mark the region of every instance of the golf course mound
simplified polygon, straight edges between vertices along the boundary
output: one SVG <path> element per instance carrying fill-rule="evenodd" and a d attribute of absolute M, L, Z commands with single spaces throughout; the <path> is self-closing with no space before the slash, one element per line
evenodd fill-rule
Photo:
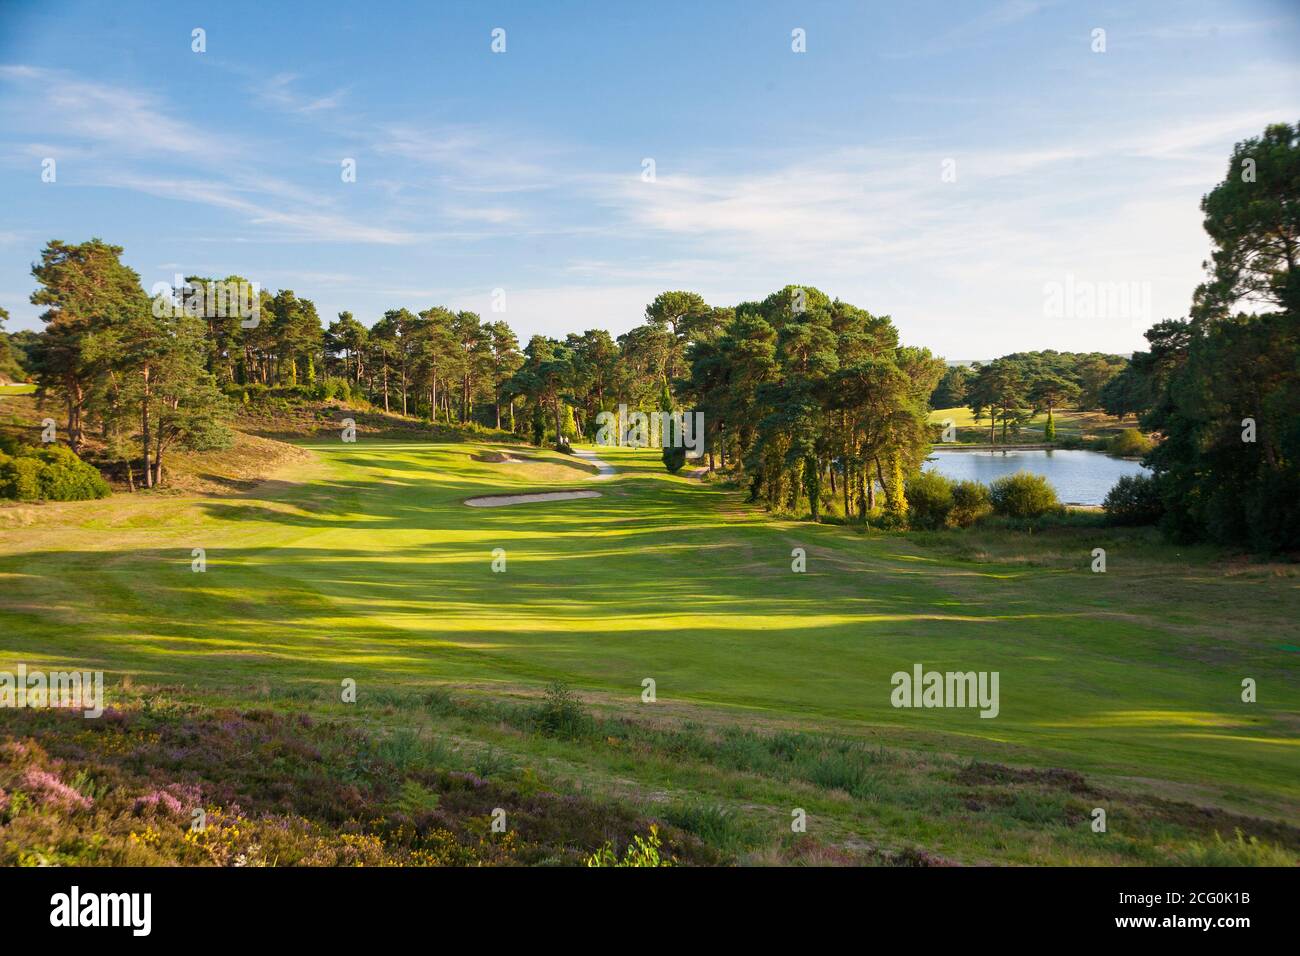
<path fill-rule="evenodd" d="M 468 499 L 463 503 L 472 507 L 497 507 L 525 503 L 602 497 L 600 492 L 579 490 L 534 493 L 484 496 Z"/>

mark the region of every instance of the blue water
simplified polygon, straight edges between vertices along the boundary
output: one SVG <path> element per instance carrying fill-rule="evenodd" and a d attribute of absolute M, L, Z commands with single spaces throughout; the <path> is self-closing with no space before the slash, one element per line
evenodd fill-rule
<path fill-rule="evenodd" d="M 1113 457 L 1097 452 L 1085 450 L 1049 450 L 963 451 L 935 449 L 924 467 L 956 480 L 976 480 L 986 484 L 1000 477 L 1022 470 L 1042 475 L 1052 484 L 1063 504 L 1100 505 L 1110 489 L 1121 476 L 1148 473 L 1147 469 L 1137 462 Z"/>

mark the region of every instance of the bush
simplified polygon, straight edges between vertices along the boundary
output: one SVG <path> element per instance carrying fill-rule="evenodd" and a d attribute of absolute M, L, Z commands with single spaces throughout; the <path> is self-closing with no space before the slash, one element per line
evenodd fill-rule
<path fill-rule="evenodd" d="M 686 459 L 686 449 L 683 447 L 668 446 L 663 448 L 662 457 L 662 461 L 669 472 L 675 474 L 684 466 Z"/>
<path fill-rule="evenodd" d="M 1142 457 L 1149 453 L 1153 447 L 1153 443 L 1144 433 L 1137 429 L 1125 429 L 1114 436 L 1108 444 L 1107 449 L 1113 455 L 1124 457 Z"/>
<path fill-rule="evenodd" d="M 0 454 L 0 497 L 22 500 L 48 500 L 65 501 L 103 498 L 110 494 L 110 488 L 96 469 L 84 462 L 67 447 L 53 445 L 40 449 L 24 446 L 15 447 L 16 455 Z"/>
<path fill-rule="evenodd" d="M 1036 518 L 1062 509 L 1055 491 L 1045 477 L 1027 472 L 1021 471 L 1011 475 L 1002 477 L 991 483 L 989 490 L 991 505 L 996 514 L 1017 518 Z"/>
<path fill-rule="evenodd" d="M 1157 523 L 1164 514 L 1164 507 L 1156 481 L 1151 475 L 1140 474 L 1121 477 L 1108 493 L 1102 504 L 1110 523 L 1118 525 L 1144 525 Z"/>
<path fill-rule="evenodd" d="M 906 480 L 905 495 L 909 505 L 909 521 L 914 528 L 933 529 L 944 527 L 954 506 L 955 482 L 945 476 L 933 471 L 924 471 Z"/>
<path fill-rule="evenodd" d="M 350 386 L 348 380 L 338 377 L 328 377 L 320 387 L 322 391 L 321 398 L 326 399 L 335 399 L 346 403 L 350 398 Z"/>
<path fill-rule="evenodd" d="M 531 724 L 539 732 L 548 736 L 567 738 L 578 738 L 588 733 L 594 723 L 579 699 L 563 682 L 557 681 L 548 686 L 544 701 L 531 715 Z"/>
<path fill-rule="evenodd" d="M 0 496 L 20 500 L 37 500 L 41 497 L 40 471 L 43 463 L 33 457 L 15 457 L 5 456 L 0 463 Z"/>
<path fill-rule="evenodd" d="M 964 480 L 957 483 L 953 490 L 953 507 L 949 514 L 949 523 L 959 527 L 969 527 L 992 511 L 992 504 L 989 488 L 978 481 Z"/>

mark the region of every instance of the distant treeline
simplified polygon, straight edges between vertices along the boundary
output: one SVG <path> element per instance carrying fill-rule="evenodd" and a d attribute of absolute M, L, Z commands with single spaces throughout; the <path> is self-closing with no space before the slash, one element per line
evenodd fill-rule
<path fill-rule="evenodd" d="M 1003 441 L 1009 434 L 1016 434 L 1031 417 L 1046 411 L 1048 415 L 1044 438 L 1049 441 L 1055 438 L 1054 410 L 1064 406 L 1087 410 L 1103 409 L 1103 395 L 1110 382 L 1128 365 L 1128 359 L 1118 355 L 1099 353 L 1075 353 L 1047 350 L 1015 353 L 987 362 L 948 368 L 930 397 L 931 407 L 940 409 L 966 406 L 971 408 L 977 422 L 988 416 L 991 442 L 996 440 L 996 430 L 1000 425 Z"/>

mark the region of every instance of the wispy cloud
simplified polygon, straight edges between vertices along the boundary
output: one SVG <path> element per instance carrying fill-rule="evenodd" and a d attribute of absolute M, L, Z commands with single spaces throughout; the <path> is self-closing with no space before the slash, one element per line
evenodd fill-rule
<path fill-rule="evenodd" d="M 238 148 L 229 138 L 205 135 L 206 131 L 170 114 L 156 97 L 126 87 L 83 80 L 67 72 L 26 65 L 0 65 L 0 78 L 17 86 L 17 96 L 24 106 L 24 130 L 41 130 L 75 146 L 78 139 L 111 149 L 115 155 L 144 156 L 202 156 L 214 161 L 229 158 Z"/>
<path fill-rule="evenodd" d="M 278 238 L 282 241 L 408 244 L 423 241 L 429 234 L 357 219 L 338 211 L 328 192 L 304 188 L 267 170 L 259 160 L 259 147 L 227 132 L 181 119 L 159 98 L 123 86 L 87 81 L 65 71 L 22 65 L 0 65 L 0 78 L 17 87 L 17 101 L 8 108 L 21 114 L 21 129 L 42 139 L 17 144 L 17 150 L 27 155 L 85 158 L 77 185 L 125 189 L 153 196 L 204 205 L 235 213 L 244 225 L 263 229 L 260 239 Z M 272 86 L 283 90 L 288 79 Z"/>
<path fill-rule="evenodd" d="M 300 114 L 312 114 L 335 109 L 343 103 L 347 91 L 341 88 L 324 95 L 316 96 L 301 93 L 295 88 L 300 78 L 298 74 L 283 72 L 265 78 L 256 73 L 257 81 L 253 88 L 254 95 L 264 104 L 286 112 Z"/>

